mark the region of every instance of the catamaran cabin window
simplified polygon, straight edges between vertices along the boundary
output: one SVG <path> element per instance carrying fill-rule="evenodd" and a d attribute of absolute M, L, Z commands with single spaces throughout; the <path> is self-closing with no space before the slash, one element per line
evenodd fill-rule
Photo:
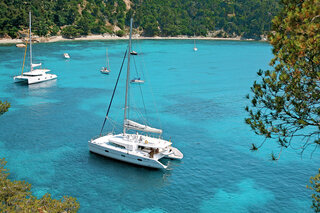
<path fill-rule="evenodd" d="M 111 142 L 108 143 L 108 144 L 118 148 L 125 149 L 125 147 Z"/>

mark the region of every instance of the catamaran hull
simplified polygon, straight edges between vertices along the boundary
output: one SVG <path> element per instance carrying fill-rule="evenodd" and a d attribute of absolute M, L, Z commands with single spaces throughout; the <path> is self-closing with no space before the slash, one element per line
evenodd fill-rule
<path fill-rule="evenodd" d="M 99 71 L 103 74 L 109 74 L 111 72 L 107 70 L 101 70 Z"/>
<path fill-rule="evenodd" d="M 88 142 L 89 148 L 90 151 L 97 154 L 107 157 L 122 161 L 133 164 L 152 168 L 162 169 L 166 169 L 167 167 L 157 160 L 138 156 L 132 155 L 128 153 L 115 150 L 106 148 L 107 147 L 102 147 L 98 145 Z"/>
<path fill-rule="evenodd" d="M 47 74 L 43 76 L 16 76 L 14 77 L 14 81 L 17 83 L 26 83 L 30 85 L 30 84 L 34 84 L 43 82 L 56 79 L 57 77 L 56 75 L 52 74 Z"/>
<path fill-rule="evenodd" d="M 14 82 L 17 83 L 28 83 L 28 79 L 22 78 L 20 78 L 17 76 L 14 77 Z"/>

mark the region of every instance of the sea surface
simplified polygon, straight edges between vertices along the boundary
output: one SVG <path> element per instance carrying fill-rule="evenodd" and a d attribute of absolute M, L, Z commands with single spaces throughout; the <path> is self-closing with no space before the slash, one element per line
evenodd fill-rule
<path fill-rule="evenodd" d="M 273 141 L 267 141 L 261 150 L 254 152 L 249 151 L 251 143 L 261 143 L 263 138 L 255 135 L 243 121 L 247 115 L 244 108 L 249 102 L 245 97 L 250 91 L 250 87 L 258 77 L 256 73 L 259 69 L 269 69 L 269 62 L 272 57 L 272 48 L 269 44 L 260 42 L 224 41 L 197 41 L 198 52 L 193 52 L 193 40 L 145 40 L 133 41 L 133 49 L 140 54 L 132 58 L 131 69 L 131 78 L 140 77 L 145 80 L 145 85 L 130 85 L 130 118 L 137 120 L 147 119 L 152 126 L 163 129 L 163 137 L 172 141 L 174 146 L 183 151 L 184 157 L 181 161 L 168 161 L 171 170 L 157 170 L 140 167 L 99 156 L 88 151 L 88 141 L 99 134 L 127 45 L 127 41 L 82 41 L 33 44 L 34 63 L 40 62 L 53 73 L 58 75 L 58 80 L 29 86 L 13 83 L 13 77 L 21 72 L 23 61 L 24 49 L 12 45 L 0 46 L 0 100 L 11 102 L 10 111 L 0 117 L 0 157 L 5 157 L 8 162 L 7 167 L 11 173 L 10 178 L 17 180 L 25 180 L 32 184 L 32 193 L 39 197 L 48 192 L 58 199 L 65 195 L 76 197 L 81 206 L 79 212 L 137 212 L 141 213 L 212 212 L 311 212 L 311 190 L 305 189 L 310 177 L 317 173 L 320 157 L 318 150 L 311 157 L 309 149 L 301 157 L 300 150 L 284 150 L 278 162 L 271 162 L 270 157 L 271 152 L 279 153 L 279 146 Z M 110 114 L 113 123 L 107 122 L 103 132 L 113 131 L 120 132 L 123 116 L 125 85 L 127 66 L 125 62 Z M 100 68 L 106 64 L 106 50 L 107 48 L 111 71 L 110 75 L 100 74 Z M 62 57 L 64 52 L 70 53 L 71 59 L 67 60 Z M 29 59 L 27 55 L 25 71 L 29 69 Z"/>

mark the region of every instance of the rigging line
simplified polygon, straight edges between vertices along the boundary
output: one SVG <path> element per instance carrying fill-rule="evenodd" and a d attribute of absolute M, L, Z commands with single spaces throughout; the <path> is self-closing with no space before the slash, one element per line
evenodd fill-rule
<path fill-rule="evenodd" d="M 127 50 L 126 50 L 121 66 L 117 79 L 112 95 L 108 108 L 105 119 L 102 126 L 100 133 L 100 137 L 101 136 L 105 123 L 108 118 L 108 113 L 109 115 L 110 108 L 112 104 L 113 99 L 117 86 L 121 73 L 125 59 L 126 59 Z"/>
<path fill-rule="evenodd" d="M 136 99 L 132 98 L 128 100 L 130 100 L 130 111 L 131 115 L 133 111 L 136 114 L 133 114 L 137 117 L 136 119 L 140 120 L 142 119 L 146 125 L 146 119 L 144 117 L 143 113 L 140 112 L 138 106 L 138 105 L 135 100 Z M 131 90 L 128 92 L 132 92 Z"/>
<path fill-rule="evenodd" d="M 161 130 L 162 128 L 162 123 L 161 123 L 159 110 L 156 103 L 155 102 L 155 98 L 153 92 L 152 86 L 151 83 L 146 85 L 148 86 L 148 87 L 151 92 L 152 97 L 152 101 L 155 109 L 156 109 L 156 113 L 160 127 Z M 142 53 L 142 58 L 144 70 L 148 70 L 146 68 L 146 63 L 145 63 L 143 54 Z M 147 82 L 147 79 L 145 75 L 145 79 Z"/>
<path fill-rule="evenodd" d="M 111 121 L 109 122 L 113 123 L 113 125 L 119 128 L 123 127 L 121 126 L 123 125 L 119 124 L 115 121 L 109 118 L 108 121 Z"/>
<path fill-rule="evenodd" d="M 135 59 L 135 57 L 132 57 L 134 62 L 136 74 L 138 78 L 139 76 L 136 64 Z"/>
<path fill-rule="evenodd" d="M 147 119 L 147 112 L 146 108 L 143 94 L 141 85 L 139 82 L 139 85 L 138 83 L 141 95 L 144 108 L 145 115 L 146 117 L 146 121 Z M 133 59 L 135 67 L 138 78 L 139 77 L 136 64 L 135 59 L 135 57 L 133 57 L 134 61 Z"/>
<path fill-rule="evenodd" d="M 142 86 L 140 83 L 139 86 L 140 91 L 143 104 L 144 108 L 145 118 L 143 118 L 145 121 L 147 125 L 148 123 L 148 114 L 146 108 L 147 110 L 145 103 L 143 94 L 142 90 Z M 142 71 L 139 73 L 143 75 L 141 76 L 138 75 L 138 71 L 135 60 L 134 59 L 135 67 L 135 68 L 137 72 L 138 77 L 142 77 L 142 78 L 146 83 L 146 81 L 148 82 L 145 77 L 143 69 L 143 65 L 140 63 L 140 69 L 138 69 Z M 142 49 L 140 44 L 140 40 L 139 40 L 135 43 L 137 43 L 137 47 L 139 45 L 138 49 L 140 54 L 138 54 L 142 56 L 142 59 L 144 59 L 143 54 L 141 50 Z"/>
<path fill-rule="evenodd" d="M 133 108 L 132 107 L 133 111 L 134 109 L 137 114 L 138 119 L 139 117 L 139 122 L 141 120 L 145 125 L 149 125 L 146 119 L 143 115 L 139 109 L 140 108 Z"/>
<path fill-rule="evenodd" d="M 26 54 L 27 50 L 28 42 L 26 42 L 26 46 L 24 56 L 23 64 L 22 69 L 21 75 L 22 77 L 23 73 L 25 62 Z"/>
<path fill-rule="evenodd" d="M 109 118 L 108 117 L 108 121 L 114 128 L 118 128 L 122 126 L 116 123 L 116 122 Z"/>
<path fill-rule="evenodd" d="M 138 51 L 140 57 L 140 54 L 143 58 L 143 54 L 141 50 L 142 50 L 141 45 L 141 40 L 137 39 L 139 40 L 136 40 L 137 53 Z M 142 76 L 138 76 L 141 77 L 143 78 L 141 79 L 145 79 L 145 77 L 143 71 L 143 67 L 141 63 L 140 64 L 140 69 L 138 70 L 141 70 Z"/>

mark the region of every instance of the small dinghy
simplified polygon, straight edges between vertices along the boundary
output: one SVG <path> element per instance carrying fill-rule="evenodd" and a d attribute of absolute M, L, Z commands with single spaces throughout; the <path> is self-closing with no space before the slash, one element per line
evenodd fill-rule
<path fill-rule="evenodd" d="M 166 158 L 173 159 L 182 159 L 183 157 L 183 155 L 177 148 L 173 147 L 169 147 L 168 149 L 168 153 L 163 153 L 166 154 Z"/>
<path fill-rule="evenodd" d="M 134 55 L 138 55 L 138 53 L 134 51 L 130 51 L 132 52 L 129 54 Z"/>
<path fill-rule="evenodd" d="M 109 74 L 110 73 L 110 69 L 109 71 L 107 67 L 102 67 L 100 71 L 101 73 L 105 74 Z"/>
<path fill-rule="evenodd" d="M 64 53 L 63 55 L 65 59 L 70 59 L 70 55 L 68 53 Z"/>
<path fill-rule="evenodd" d="M 139 78 L 135 78 L 131 80 L 130 83 L 137 83 L 141 84 L 144 83 L 144 80 L 143 80 Z"/>

